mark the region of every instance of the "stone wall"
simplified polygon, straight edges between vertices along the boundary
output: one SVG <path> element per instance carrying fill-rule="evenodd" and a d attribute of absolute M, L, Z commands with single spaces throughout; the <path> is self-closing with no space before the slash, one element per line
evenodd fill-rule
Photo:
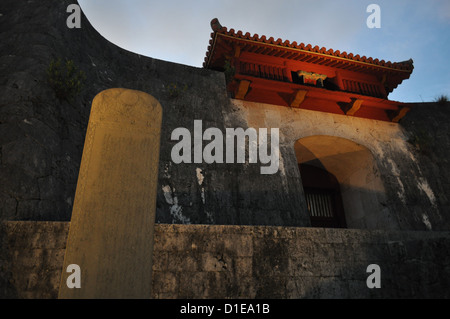
<path fill-rule="evenodd" d="M 450 121 L 450 101 L 445 103 L 415 103 L 411 105 L 413 109 L 401 122 L 401 126 L 405 133 L 408 143 L 413 146 L 413 150 L 416 160 L 416 164 L 420 167 L 421 173 L 429 181 L 429 188 L 423 186 L 420 180 L 409 179 L 405 182 L 422 186 L 424 192 L 433 193 L 435 197 L 434 206 L 433 208 L 439 211 L 439 219 L 446 225 L 440 229 L 449 229 L 448 220 L 448 213 L 450 213 Z M 411 205 L 410 209 L 426 214 L 429 209 L 418 198 L 410 196 L 407 200 Z M 410 174 L 406 166 L 400 172 L 401 177 Z"/>
<path fill-rule="evenodd" d="M 66 245 L 66 241 L 69 228 L 69 223 L 65 222 L 8 222 L 6 223 L 0 223 L 0 298 L 37 299 L 52 299 L 57 298 Z"/>
<path fill-rule="evenodd" d="M 159 224 L 155 229 L 154 263 L 153 268 L 153 299 L 186 298 L 359 298 L 450 298 L 450 232 L 357 230 L 261 226 L 174 225 Z M 2 269 L 0 276 L 1 283 L 1 298 L 56 298 L 63 263 L 65 242 L 69 225 L 65 222 L 8 222 L 3 224 L 2 235 Z M 369 275 L 366 271 L 369 264 L 378 264 L 381 269 L 381 288 L 369 289 L 365 283 Z"/>
<path fill-rule="evenodd" d="M 91 104 L 97 93 L 109 88 L 127 88 L 143 91 L 155 97 L 163 107 L 157 213 L 157 222 L 168 223 L 308 225 L 309 219 L 303 213 L 304 207 L 296 188 L 289 194 L 276 188 L 280 183 L 280 175 L 274 175 L 261 180 L 258 168 L 242 169 L 242 165 L 208 165 L 190 164 L 174 165 L 171 158 L 171 149 L 177 143 L 170 140 L 172 131 L 179 127 L 193 128 L 194 119 L 202 119 L 204 127 L 225 128 L 224 114 L 230 110 L 231 104 L 225 89 L 225 78 L 222 73 L 148 58 L 124 50 L 110 43 L 95 31 L 83 15 L 81 29 L 67 29 L 66 24 L 68 1 L 47 0 L 43 2 L 29 2 L 25 5 L 20 2 L 7 0 L 2 2 L 1 28 L 6 42 L 1 46 L 0 115 L 0 218 L 8 220 L 39 220 L 70 221 L 79 167 Z M 47 70 L 52 61 L 58 58 L 71 60 L 86 76 L 82 90 L 70 99 L 58 98 L 48 83 Z M 273 185 L 271 192 L 258 190 L 258 184 Z M 265 214 L 254 214 L 252 209 L 264 209 Z M 209 21 L 205 21 L 205 28 L 210 28 Z"/>
<path fill-rule="evenodd" d="M 3 296 L 22 298 L 52 298 L 56 296 L 68 223 L 70 219 L 88 119 L 92 100 L 100 92 L 109 88 L 129 88 L 149 93 L 161 103 L 163 112 L 156 220 L 157 243 L 155 247 L 155 297 L 301 297 L 448 297 L 449 256 L 450 168 L 450 108 L 448 103 L 420 103 L 398 124 L 393 124 L 264 104 L 246 103 L 231 100 L 226 92 L 223 73 L 143 57 L 115 46 L 98 34 L 83 15 L 82 29 L 67 29 L 66 24 L 66 9 L 71 0 L 22 1 L 2 0 L 0 26 L 2 42 L 0 49 L 0 219 L 31 222 L 7 222 L 0 232 L 2 242 L 0 288 Z M 378 230 L 358 230 L 312 229 L 306 209 L 294 146 L 298 139 L 322 134 L 347 139 L 370 150 L 384 190 L 380 202 Z M 176 142 L 170 140 L 173 129 L 184 127 L 192 132 L 194 120 L 202 120 L 204 128 L 215 127 L 224 132 L 226 127 L 280 127 L 280 152 L 282 160 L 279 172 L 273 175 L 260 175 L 260 164 L 173 164 L 171 151 Z M 86 75 L 81 91 L 73 96 L 58 97 L 47 79 L 47 69 L 57 58 L 69 60 Z M 378 262 L 382 270 L 382 289 L 369 291 L 365 285 L 367 264 Z M 197 285 L 187 284 L 193 278 Z"/>
<path fill-rule="evenodd" d="M 450 229 L 450 222 L 445 213 L 449 211 L 449 148 L 448 126 L 450 113 L 448 105 L 416 105 L 400 125 L 262 104 L 241 103 L 228 98 L 223 73 L 148 58 L 124 50 L 110 43 L 97 33 L 83 15 L 81 29 L 67 29 L 66 24 L 66 8 L 71 1 L 32 1 L 25 4 L 19 1 L 5 0 L 2 4 L 1 31 L 5 41 L 0 49 L 1 70 L 0 75 L 0 218 L 10 220 L 40 220 L 69 221 L 71 214 L 87 123 L 92 100 L 102 90 L 118 87 L 140 90 L 154 96 L 163 106 L 157 211 L 157 223 L 310 226 L 296 161 L 292 145 L 300 138 L 315 134 L 326 134 L 346 138 L 368 148 L 376 160 L 386 193 L 377 201 L 381 203 L 380 213 L 387 222 L 381 223 L 381 228 L 440 230 Z M 173 129 L 186 126 L 192 133 L 194 120 L 202 119 L 204 129 L 215 126 L 224 132 L 225 127 L 280 127 L 282 168 L 276 175 L 260 175 L 259 165 L 229 164 L 173 164 L 171 151 L 176 142 L 170 140 Z M 58 98 L 47 79 L 48 66 L 57 58 L 71 60 L 86 76 L 82 90 L 71 98 Z"/>
<path fill-rule="evenodd" d="M 432 230 L 449 230 L 449 220 L 445 215 L 449 210 L 450 177 L 448 124 L 450 114 L 448 105 L 418 104 L 399 125 L 269 105 L 243 103 L 229 99 L 225 89 L 225 78 L 223 73 L 148 58 L 124 50 L 110 43 L 97 33 L 83 15 L 81 29 L 67 29 L 66 24 L 68 0 L 62 1 L 51 0 L 26 2 L 7 0 L 2 2 L 0 24 L 4 41 L 0 49 L 0 219 L 70 221 L 87 122 L 92 101 L 96 94 L 108 88 L 120 87 L 140 90 L 154 96 L 163 106 L 163 118 L 157 206 L 157 223 L 304 226 L 310 226 L 295 156 L 292 145 L 297 139 L 314 134 L 326 134 L 343 137 L 367 147 L 375 157 L 384 185 L 386 198 L 381 198 L 380 216 L 393 222 L 381 223 L 383 229 L 388 224 L 397 229 Z M 194 120 L 202 120 L 204 129 L 215 126 L 224 132 L 225 127 L 280 127 L 282 167 L 276 175 L 260 175 L 259 165 L 231 164 L 173 164 L 171 151 L 176 142 L 170 140 L 173 129 L 186 126 L 192 133 Z M 47 71 L 51 63 L 58 58 L 71 60 L 86 76 L 82 90 L 71 98 L 58 98 L 47 80 Z M 209 21 L 205 21 L 205 28 L 209 28 Z"/>

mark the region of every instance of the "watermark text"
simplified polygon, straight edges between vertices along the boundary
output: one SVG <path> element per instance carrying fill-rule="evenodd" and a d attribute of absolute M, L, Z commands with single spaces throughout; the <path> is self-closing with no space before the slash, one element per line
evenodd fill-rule
<path fill-rule="evenodd" d="M 234 163 L 246 163 L 246 158 L 245 153 L 248 148 L 248 164 L 258 163 L 258 158 L 261 164 L 269 164 L 260 168 L 261 174 L 274 174 L 278 171 L 279 167 L 280 154 L 279 149 L 279 128 L 270 128 L 270 135 L 267 128 L 259 128 L 258 132 L 253 128 L 226 128 L 225 137 L 221 130 L 217 128 L 207 128 L 203 133 L 202 120 L 194 120 L 193 140 L 189 129 L 183 127 L 177 128 L 171 133 L 171 141 L 180 141 L 172 147 L 171 156 L 172 160 L 175 164 L 184 163 Z M 203 141 L 212 141 L 205 145 L 203 148 Z M 224 148 L 226 153 L 224 157 Z"/>

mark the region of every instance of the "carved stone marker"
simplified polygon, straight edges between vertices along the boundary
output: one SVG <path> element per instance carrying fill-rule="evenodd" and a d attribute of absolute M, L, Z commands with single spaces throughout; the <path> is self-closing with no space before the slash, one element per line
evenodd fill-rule
<path fill-rule="evenodd" d="M 70 225 L 58 298 L 151 298 L 153 241 L 156 203 L 156 197 L 162 114 L 161 104 L 153 97 L 143 92 L 125 89 L 109 89 L 98 94 L 93 102 L 85 142 Z M 66 270 L 72 264 L 79 265 L 80 288 L 69 288 L 67 282 L 71 273 Z"/>

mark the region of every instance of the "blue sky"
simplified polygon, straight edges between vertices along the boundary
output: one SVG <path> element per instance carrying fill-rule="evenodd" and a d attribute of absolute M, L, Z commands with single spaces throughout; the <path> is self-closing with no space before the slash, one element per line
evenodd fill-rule
<path fill-rule="evenodd" d="M 319 46 L 394 62 L 413 59 L 415 68 L 411 77 L 390 94 L 389 99 L 404 102 L 429 102 L 444 94 L 450 97 L 450 0 L 287 0 L 232 0 L 224 1 L 202 0 L 183 1 L 175 0 L 158 1 L 150 0 L 78 0 L 79 4 L 92 25 L 109 41 L 127 50 L 150 57 L 201 68 L 211 35 L 210 21 L 214 18 L 218 18 L 221 24 L 228 28 L 281 39 Z M 366 12 L 367 5 L 374 3 L 381 7 L 381 29 L 369 29 L 366 24 L 367 17 L 371 14 Z"/>

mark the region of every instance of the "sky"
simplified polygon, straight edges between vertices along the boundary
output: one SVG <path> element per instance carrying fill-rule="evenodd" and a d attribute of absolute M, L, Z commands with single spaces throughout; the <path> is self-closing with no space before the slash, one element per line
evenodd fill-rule
<path fill-rule="evenodd" d="M 196 67 L 202 67 L 211 35 L 210 21 L 214 18 L 218 18 L 222 26 L 246 33 L 309 44 L 387 61 L 397 62 L 414 59 L 414 70 L 410 79 L 406 80 L 388 96 L 390 100 L 405 102 L 430 102 L 442 95 L 450 96 L 450 0 L 265 0 L 183 0 L 78 0 L 79 5 L 95 29 L 105 38 L 121 48 L 149 57 Z M 371 4 L 377 4 L 380 8 L 381 28 L 368 28 L 366 21 L 373 12 L 367 12 L 367 7 Z"/>

